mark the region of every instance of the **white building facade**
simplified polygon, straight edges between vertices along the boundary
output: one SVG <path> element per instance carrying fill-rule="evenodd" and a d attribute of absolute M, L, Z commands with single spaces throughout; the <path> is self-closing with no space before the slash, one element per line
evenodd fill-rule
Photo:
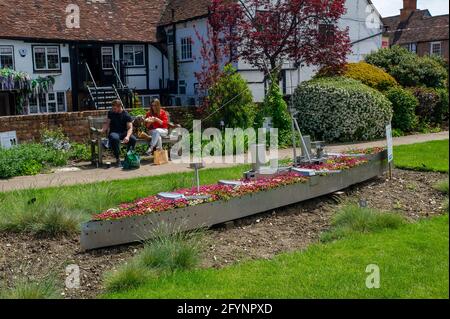
<path fill-rule="evenodd" d="M 175 38 L 170 37 L 168 54 L 169 64 L 170 80 L 178 82 L 178 93 L 173 95 L 173 101 L 180 101 L 184 105 L 188 105 L 198 100 L 197 88 L 198 82 L 194 72 L 200 72 L 202 64 L 200 51 L 201 47 L 196 31 L 205 38 L 207 31 L 207 17 L 200 18 L 165 26 L 166 33 L 174 34 L 172 30 L 176 29 Z M 370 0 L 346 0 L 347 13 L 339 20 L 339 27 L 343 29 L 348 27 L 352 50 L 348 57 L 348 62 L 358 62 L 363 60 L 366 55 L 381 48 L 383 27 L 380 15 Z M 303 66 L 298 70 L 287 60 L 283 68 L 283 79 L 280 84 L 285 94 L 291 94 L 298 84 L 312 78 L 316 71 L 314 67 Z M 266 91 L 263 74 L 245 61 L 241 60 L 234 65 L 247 82 L 253 94 L 255 102 L 262 102 Z M 174 75 L 175 53 L 178 61 L 177 69 L 179 78 L 175 79 Z M 174 41 L 176 42 L 176 54 L 173 49 Z"/>
<path fill-rule="evenodd" d="M 207 37 L 207 19 L 209 0 L 146 0 L 131 6 L 128 1 L 106 1 L 96 4 L 77 0 L 82 19 L 80 29 L 67 30 L 61 25 L 67 18 L 62 14 L 59 18 L 55 18 L 56 11 L 47 12 L 44 7 L 48 5 L 48 0 L 23 0 L 21 5 L 30 25 L 30 30 L 24 30 L 18 23 L 24 19 L 14 11 L 13 19 L 17 19 L 17 24 L 2 25 L 13 12 L 8 13 L 10 7 L 0 4 L 0 68 L 7 67 L 28 73 L 32 78 L 51 76 L 56 80 L 50 92 L 31 97 L 25 107 L 26 114 L 77 111 L 97 107 L 95 93 L 118 90 L 125 88 L 139 94 L 142 106 L 149 106 L 152 99 L 158 96 L 165 105 L 199 105 L 198 83 L 195 73 L 200 72 L 202 67 L 201 46 L 198 36 Z M 348 27 L 352 44 L 352 52 L 348 57 L 348 62 L 362 61 L 366 55 L 381 48 L 382 28 L 381 18 L 370 0 L 346 0 L 347 12 L 339 22 L 341 28 Z M 287 60 L 283 67 L 281 87 L 284 94 L 291 94 L 300 82 L 310 79 L 315 73 L 314 67 L 296 68 Z M 261 102 L 264 98 L 266 85 L 262 73 L 244 61 L 238 61 L 234 66 L 247 81 L 256 102 Z M 14 115 L 14 92 L 0 91 L 0 116 Z M 58 2 L 59 9 L 58 14 L 64 13 L 64 6 Z M 116 6 L 123 2 L 127 9 Z M 42 30 L 43 25 L 49 26 Z"/>

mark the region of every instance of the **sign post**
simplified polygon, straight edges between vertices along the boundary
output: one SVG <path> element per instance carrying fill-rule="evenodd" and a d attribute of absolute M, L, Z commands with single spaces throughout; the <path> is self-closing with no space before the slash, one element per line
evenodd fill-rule
<path fill-rule="evenodd" d="M 387 144 L 388 158 L 389 178 L 390 179 L 392 179 L 392 168 L 394 156 L 393 151 L 393 146 L 392 129 L 392 125 L 390 124 L 386 126 L 386 134 Z"/>

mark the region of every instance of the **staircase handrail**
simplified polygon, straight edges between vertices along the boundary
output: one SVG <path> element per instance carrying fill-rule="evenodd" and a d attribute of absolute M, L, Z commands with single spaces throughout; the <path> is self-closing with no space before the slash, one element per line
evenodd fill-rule
<path fill-rule="evenodd" d="M 89 74 L 92 81 L 96 90 L 98 89 L 97 85 L 94 78 L 93 77 L 92 73 L 89 66 L 87 62 L 85 62 L 85 65 L 88 71 L 88 75 Z"/>
<path fill-rule="evenodd" d="M 124 85 L 119 75 L 116 67 L 114 63 L 112 63 L 113 69 L 115 73 L 116 78 L 117 78 L 121 88 L 123 89 L 124 87 Z"/>

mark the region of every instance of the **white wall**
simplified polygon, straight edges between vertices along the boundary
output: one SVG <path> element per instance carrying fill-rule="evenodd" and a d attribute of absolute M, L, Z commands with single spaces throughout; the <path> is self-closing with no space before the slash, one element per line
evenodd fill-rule
<path fill-rule="evenodd" d="M 352 52 L 348 57 L 348 62 L 357 62 L 363 60 L 366 55 L 381 48 L 382 40 L 382 23 L 379 15 L 374 6 L 369 4 L 367 0 L 347 0 L 346 2 L 347 12 L 340 21 L 339 26 L 342 28 L 349 27 L 349 34 L 351 42 L 354 42 L 363 39 L 367 39 L 353 45 Z M 370 40 L 366 38 L 371 37 Z"/>
<path fill-rule="evenodd" d="M 349 28 L 349 35 L 352 42 L 367 38 L 373 35 L 380 33 L 382 24 L 377 11 L 374 8 L 367 0 L 346 0 L 347 13 L 342 18 L 339 23 L 340 28 Z M 201 35 L 206 36 L 206 18 L 193 21 L 177 25 L 177 44 L 179 47 L 181 37 L 187 36 L 191 36 L 194 41 L 193 52 L 195 59 L 190 62 L 179 63 L 179 79 L 187 81 L 187 95 L 192 95 L 194 85 L 197 81 L 193 73 L 201 70 L 200 50 L 201 46 L 194 31 L 194 24 Z M 264 93 L 263 74 L 244 61 L 239 61 L 236 66 L 242 75 L 248 82 L 255 101 L 260 103 L 264 98 Z M 315 66 L 305 66 L 298 70 L 289 70 L 293 68 L 290 63 L 286 63 L 286 93 L 290 94 L 300 82 L 309 80 L 313 77 L 317 70 Z M 352 52 L 348 57 L 348 62 L 357 62 L 363 60 L 366 55 L 381 48 L 382 35 L 380 34 L 375 37 L 354 44 L 352 48 Z M 169 54 L 170 64 L 172 64 L 172 51 L 169 46 Z M 173 78 L 173 65 L 171 65 L 170 72 L 172 80 Z"/>
<path fill-rule="evenodd" d="M 151 90 L 156 90 L 160 88 L 160 80 L 165 80 L 164 83 L 167 83 L 168 75 L 168 62 L 166 57 L 161 55 L 163 54 L 160 51 L 152 45 L 149 45 L 149 55 L 148 59 L 149 63 L 149 86 Z M 164 73 L 163 70 L 163 64 L 164 64 Z M 165 78 L 163 79 L 163 73 Z M 164 63 L 162 61 L 164 58 Z"/>
<path fill-rule="evenodd" d="M 16 40 L 0 39 L 0 45 L 14 46 L 14 50 L 15 70 L 25 72 L 31 75 L 34 80 L 40 76 L 44 77 L 51 74 L 55 79 L 54 91 L 64 91 L 71 90 L 71 78 L 70 63 L 61 63 L 61 72 L 53 73 L 35 73 L 33 69 L 33 62 L 32 45 L 55 45 L 60 47 L 60 59 L 63 57 L 69 57 L 69 44 L 40 43 L 38 42 L 32 43 Z M 22 48 L 26 51 L 26 55 L 22 57 L 19 52 Z"/>
<path fill-rule="evenodd" d="M 178 61 L 178 81 L 186 80 L 186 95 L 182 97 L 182 103 L 184 104 L 188 103 L 189 97 L 195 96 L 195 84 L 198 83 L 195 73 L 201 71 L 202 67 L 202 61 L 201 52 L 202 45 L 197 35 L 195 30 L 197 30 L 201 37 L 206 37 L 207 34 L 206 19 L 198 19 L 198 20 L 177 24 L 176 30 L 177 48 L 177 56 L 179 60 L 181 57 L 181 39 L 185 37 L 191 37 L 192 41 L 192 46 L 193 58 L 188 61 Z M 174 80 L 173 51 L 173 45 L 169 45 L 168 50 L 169 62 L 168 60 L 169 69 L 167 74 L 170 74 L 170 78 Z M 171 28 L 169 26 L 166 31 Z"/>

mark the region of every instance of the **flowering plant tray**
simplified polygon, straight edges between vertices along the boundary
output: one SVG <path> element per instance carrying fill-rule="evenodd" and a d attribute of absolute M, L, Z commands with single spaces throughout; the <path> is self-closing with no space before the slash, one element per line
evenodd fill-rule
<path fill-rule="evenodd" d="M 130 203 L 94 216 L 93 220 L 82 225 L 81 240 L 81 249 L 88 250 L 130 243 L 149 239 L 160 224 L 164 223 L 171 226 L 170 229 L 183 230 L 189 230 L 212 226 L 296 203 L 338 191 L 378 176 L 384 173 L 387 167 L 387 151 L 381 151 L 375 154 L 369 154 L 364 160 L 360 160 L 338 173 L 324 174 L 307 177 L 292 174 L 255 182 L 248 185 L 243 184 L 237 188 L 225 185 L 204 186 L 201 191 L 210 193 L 211 197 L 195 202 L 177 201 L 158 200 L 153 196 Z M 189 195 L 192 190 L 183 190 L 184 195 Z"/>

